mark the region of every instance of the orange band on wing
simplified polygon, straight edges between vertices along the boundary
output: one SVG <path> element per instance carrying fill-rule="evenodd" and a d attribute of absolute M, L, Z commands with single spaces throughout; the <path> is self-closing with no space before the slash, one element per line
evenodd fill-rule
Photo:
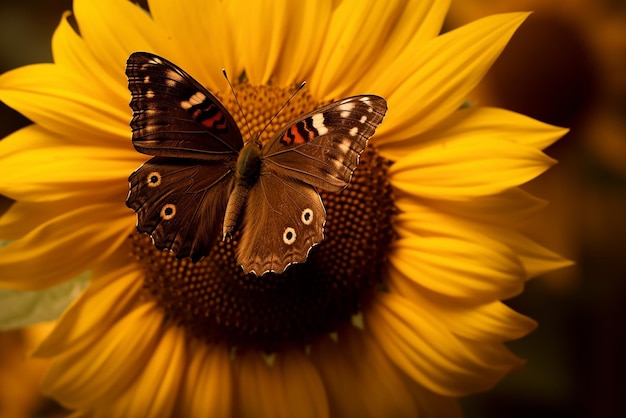
<path fill-rule="evenodd" d="M 281 140 L 281 142 L 287 145 L 300 145 L 305 143 L 311 140 L 317 136 L 317 133 L 315 129 L 309 129 L 304 121 L 301 121 L 291 126 L 286 132 Z"/>
<path fill-rule="evenodd" d="M 205 126 L 209 128 L 214 128 L 216 124 L 217 123 L 222 122 L 221 126 L 217 126 L 218 129 L 222 129 L 225 121 L 221 112 L 218 111 L 215 115 L 202 121 L 201 123 Z"/>

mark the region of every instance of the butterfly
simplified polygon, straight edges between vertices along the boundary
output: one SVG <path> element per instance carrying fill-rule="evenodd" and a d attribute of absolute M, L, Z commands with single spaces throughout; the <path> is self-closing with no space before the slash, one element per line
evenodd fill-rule
<path fill-rule="evenodd" d="M 138 152 L 153 156 L 130 175 L 127 206 L 136 212 L 138 232 L 149 234 L 157 248 L 170 250 L 179 258 L 189 257 L 194 263 L 208 254 L 218 238 L 228 239 L 237 231 L 241 232 L 235 256 L 245 272 L 259 276 L 268 272 L 281 273 L 291 264 L 305 262 L 312 247 L 322 242 L 326 213 L 318 190 L 340 191 L 348 185 L 368 140 L 382 121 L 387 109 L 386 100 L 374 95 L 354 96 L 329 104 L 297 118 L 285 126 L 265 145 L 261 145 L 257 135 L 245 141 L 234 119 L 224 106 L 202 85 L 172 62 L 151 53 L 135 52 L 128 58 L 126 70 L 133 114 L 131 122 L 132 144 Z"/>

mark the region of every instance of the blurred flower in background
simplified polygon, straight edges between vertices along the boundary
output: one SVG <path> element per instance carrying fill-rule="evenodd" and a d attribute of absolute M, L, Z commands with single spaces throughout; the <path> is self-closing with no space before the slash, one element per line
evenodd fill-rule
<path fill-rule="evenodd" d="M 555 1 L 546 6 L 541 1 L 509 2 L 505 5 L 487 2 L 461 0 L 453 2 L 447 25 L 452 28 L 484 16 L 502 11 L 537 10 L 520 30 L 487 78 L 487 82 L 469 98 L 473 105 L 489 104 L 511 109 L 557 125 L 573 127 L 573 132 L 562 143 L 548 150 L 562 162 L 546 176 L 529 185 L 527 189 L 551 201 L 541 222 L 529 225 L 528 230 L 542 242 L 578 261 L 578 266 L 530 283 L 530 292 L 510 302 L 516 309 L 540 320 L 541 327 L 533 336 L 513 345 L 515 353 L 530 360 L 525 369 L 507 379 L 494 391 L 467 401 L 467 416 L 487 417 L 512 416 L 607 416 L 617 401 L 618 376 L 614 363 L 622 343 L 619 337 L 623 328 L 614 318 L 623 289 L 624 268 L 621 254 L 624 248 L 624 160 L 624 70 L 619 57 L 624 57 L 624 10 L 615 4 L 589 1 Z M 49 3 L 31 1 L 2 6 L 2 56 L 15 61 L 0 63 L 3 71 L 31 62 L 49 61 L 49 39 L 62 11 L 72 8 L 69 2 L 53 12 Z M 3 119 L 3 136 L 16 129 Z M 25 122 L 21 117 L 7 110 L 10 121 Z M 42 30 L 39 42 L 31 38 L 33 30 Z M 32 30 L 15 35 L 28 26 Z M 16 24 L 33 19 L 28 25 Z M 31 369 L 32 376 L 40 371 Z"/>
<path fill-rule="evenodd" d="M 623 408 L 621 398 L 626 388 L 622 377 L 626 371 L 620 358 L 626 347 L 626 331 L 621 311 L 626 290 L 626 88 L 626 2 L 619 0 L 560 0 L 556 1 L 518 0 L 499 2 L 484 0 L 453 1 L 449 16 L 450 25 L 455 26 L 487 14 L 515 10 L 535 10 L 516 34 L 475 95 L 478 102 L 502 106 L 557 125 L 571 127 L 570 133 L 547 151 L 560 162 L 551 171 L 524 187 L 535 194 L 550 201 L 543 214 L 527 226 L 531 234 L 576 262 L 576 267 L 552 273 L 530 283 L 524 295 L 512 301 L 511 305 L 539 320 L 540 328 L 529 337 L 511 346 L 530 360 L 523 371 L 507 379 L 490 394 L 468 400 L 476 416 L 591 417 L 617 416 Z"/>

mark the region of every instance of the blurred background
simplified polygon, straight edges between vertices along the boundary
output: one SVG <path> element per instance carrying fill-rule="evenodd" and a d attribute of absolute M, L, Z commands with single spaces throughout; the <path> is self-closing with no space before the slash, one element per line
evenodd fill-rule
<path fill-rule="evenodd" d="M 476 102 L 504 107 L 552 124 L 571 128 L 570 133 L 545 152 L 560 161 L 551 170 L 526 186 L 527 190 L 549 201 L 548 207 L 527 226 L 530 234 L 549 247 L 575 261 L 577 266 L 531 281 L 523 295 L 508 302 L 517 310 L 536 319 L 540 326 L 533 334 L 510 345 L 514 352 L 529 361 L 525 368 L 505 379 L 491 392 L 464 400 L 468 417 L 610 417 L 625 416 L 622 397 L 626 391 L 624 354 L 626 350 L 624 302 L 626 295 L 626 0 L 510 0 L 503 2 L 492 0 L 453 0 L 447 26 L 455 27 L 489 14 L 519 10 L 535 10 L 534 14 L 522 25 L 476 94 Z"/>
<path fill-rule="evenodd" d="M 624 352 L 626 348 L 624 312 L 620 307 L 626 305 L 626 0 L 453 0 L 446 24 L 448 30 L 490 14 L 511 11 L 532 10 L 536 11 L 520 28 L 481 86 L 469 99 L 476 104 L 504 107 L 552 124 L 571 128 L 571 133 L 546 151 L 560 163 L 538 179 L 527 185 L 526 189 L 550 202 L 549 206 L 527 226 L 529 234 L 552 249 L 576 261 L 576 266 L 530 281 L 524 294 L 508 302 L 515 309 L 537 320 L 540 326 L 533 334 L 509 345 L 516 354 L 528 360 L 526 367 L 506 378 L 492 391 L 462 400 L 467 417 L 571 417 L 575 418 L 624 416 L 621 396 L 626 393 Z M 50 39 L 63 11 L 71 9 L 71 0 L 1 0 L 0 5 L 0 72 L 31 63 L 51 61 Z M 37 390 L 46 362 L 24 358 L 24 351 L 30 349 L 48 328 L 45 324 L 26 330 L 0 333 L 0 417 L 13 418 L 62 416 L 62 411 L 51 401 L 41 398 Z M 0 104 L 0 138 L 28 123 L 22 116 Z"/>

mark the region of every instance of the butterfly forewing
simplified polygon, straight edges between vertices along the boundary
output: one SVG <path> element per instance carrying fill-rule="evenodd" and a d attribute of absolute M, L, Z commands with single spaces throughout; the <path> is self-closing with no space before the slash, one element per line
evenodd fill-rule
<path fill-rule="evenodd" d="M 282 273 L 289 264 L 305 262 L 311 247 L 323 241 L 323 230 L 325 219 L 325 210 L 319 195 L 313 187 L 293 179 L 280 177 L 276 174 L 268 171 L 262 171 L 258 181 L 250 190 L 244 216 L 241 236 L 237 251 L 238 259 L 245 273 L 253 272 L 259 276 L 269 271 Z"/>
<path fill-rule="evenodd" d="M 209 91 L 176 65 L 163 58 L 144 52 L 136 52 L 131 55 L 127 62 L 126 72 L 129 82 L 129 89 L 132 95 L 130 106 L 134 112 L 131 122 L 133 144 L 138 151 L 149 155 L 160 156 L 216 160 L 227 159 L 236 159 L 238 152 L 243 146 L 242 136 L 233 118 L 223 106 Z"/>
<path fill-rule="evenodd" d="M 351 97 L 330 104 L 299 118 L 281 130 L 263 149 L 264 163 L 273 171 L 283 176 L 292 177 L 319 188 L 330 191 L 338 191 L 347 186 L 370 137 L 374 134 L 376 128 L 382 121 L 387 109 L 386 101 L 378 96 L 365 95 Z"/>
<path fill-rule="evenodd" d="M 219 235 L 228 196 L 232 187 L 231 169 L 224 164 L 190 160 L 154 157 L 140 167 L 129 177 L 130 189 L 126 204 L 137 212 L 137 228 L 139 232 L 146 233 L 151 236 L 157 248 L 172 250 L 178 258 L 189 257 L 195 261 L 208 254 Z"/>

